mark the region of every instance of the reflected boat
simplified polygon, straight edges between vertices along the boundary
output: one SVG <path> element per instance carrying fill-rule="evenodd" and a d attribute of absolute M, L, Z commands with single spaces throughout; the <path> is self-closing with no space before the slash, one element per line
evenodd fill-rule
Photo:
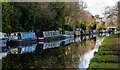
<path fill-rule="evenodd" d="M 82 41 L 81 38 L 82 37 L 77 37 L 76 39 L 75 37 L 75 42 L 78 43 L 80 43 Z"/>
<path fill-rule="evenodd" d="M 67 45 L 74 42 L 74 38 L 70 38 L 63 40 L 63 45 Z"/>
<path fill-rule="evenodd" d="M 74 42 L 74 38 L 70 38 L 62 40 L 51 42 L 46 42 L 42 43 L 44 42 L 39 42 L 39 44 L 43 45 L 43 49 L 47 49 L 52 48 L 59 47 L 63 45 L 64 45 L 64 46 Z"/>
<path fill-rule="evenodd" d="M 33 45 L 23 46 L 11 46 L 9 49 L 10 53 L 13 54 L 20 54 L 33 52 L 35 51 L 37 44 L 31 44 Z"/>
<path fill-rule="evenodd" d="M 96 34 L 93 34 L 93 37 L 96 37 Z"/>
<path fill-rule="evenodd" d="M 98 37 L 98 34 L 94 34 L 96 35 L 90 35 L 78 37 L 74 39 L 75 38 L 69 38 L 62 40 L 50 42 L 49 41 L 43 42 L 39 42 L 37 43 L 43 45 L 43 49 L 54 48 L 54 47 L 58 47 L 62 45 L 64 45 L 65 46 L 70 44 L 71 43 L 75 43 L 73 42 L 79 43 L 86 40 L 92 38 L 94 38 Z"/>
<path fill-rule="evenodd" d="M 2 46 L 0 49 L 0 59 L 1 59 L 6 57 L 8 53 L 8 49 L 7 46 Z"/>
<path fill-rule="evenodd" d="M 106 33 L 102 33 L 102 36 L 106 36 Z"/>
<path fill-rule="evenodd" d="M 1 52 L 0 55 L 0 59 L 2 59 L 6 57 L 7 56 L 7 52 Z"/>
<path fill-rule="evenodd" d="M 61 45 L 62 41 L 57 41 L 53 42 L 45 43 L 43 45 L 43 49 L 53 48 L 58 47 Z"/>
<path fill-rule="evenodd" d="M 47 41 L 37 44 L 37 47 L 33 46 L 33 50 L 29 51 L 26 50 L 30 50 L 26 48 L 31 47 L 32 47 L 31 45 L 25 46 L 10 46 L 9 50 L 11 54 L 7 57 L 6 58 L 3 62 L 3 68 L 7 68 L 7 67 L 11 68 L 15 67 L 13 68 L 22 68 L 20 67 L 27 68 L 25 67 L 32 68 L 30 67 L 35 68 L 87 68 L 89 64 L 90 61 L 94 55 L 94 51 L 95 53 L 99 47 L 97 46 L 95 47 L 97 38 L 95 37 L 99 36 L 97 34 L 94 38 L 93 35 L 89 35 L 87 36 L 83 36 L 76 38 L 68 38 L 63 40 L 55 41 Z M 14 55 L 12 54 L 23 54 L 23 55 Z M 99 44 L 100 46 L 100 42 L 97 42 L 97 44 Z M 23 49 L 24 47 L 23 52 L 20 51 L 22 51 L 22 47 Z M 25 55 L 22 53 L 26 53 Z M 79 43 L 74 43 L 77 42 Z M 36 47 L 36 51 L 35 49 Z M 27 53 L 29 53 L 28 55 Z M 6 64 L 7 62 L 7 66 Z M 58 48 L 55 48 L 56 47 Z M 53 49 L 50 49 L 51 48 Z M 9 60 L 11 61 L 8 61 Z"/>
<path fill-rule="evenodd" d="M 81 36 L 81 40 L 84 41 L 82 40 L 86 40 L 86 36 Z"/>

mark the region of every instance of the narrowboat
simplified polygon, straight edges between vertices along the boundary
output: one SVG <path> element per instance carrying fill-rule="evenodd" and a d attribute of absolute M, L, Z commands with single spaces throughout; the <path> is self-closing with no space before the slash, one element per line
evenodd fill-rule
<path fill-rule="evenodd" d="M 9 37 L 7 38 L 9 38 L 8 45 L 9 46 L 14 46 L 15 45 L 16 46 L 21 45 L 25 45 L 32 44 L 36 43 L 36 36 L 34 32 L 13 32 L 15 33 L 11 33 Z"/>
<path fill-rule="evenodd" d="M 7 34 L 5 33 L 0 32 L 0 48 L 3 46 L 7 46 L 7 42 L 8 38 Z"/>
<path fill-rule="evenodd" d="M 66 38 L 74 38 L 74 31 L 62 31 L 62 36 Z"/>
<path fill-rule="evenodd" d="M 9 49 L 10 53 L 13 54 L 18 54 L 31 53 L 35 51 L 37 44 L 31 44 L 33 45 L 21 46 L 11 46 Z"/>
<path fill-rule="evenodd" d="M 78 36 L 80 36 L 80 34 L 81 36 L 80 31 L 75 31 L 75 37 Z"/>
<path fill-rule="evenodd" d="M 85 35 L 85 30 L 81 30 L 80 32 L 81 36 Z"/>
<path fill-rule="evenodd" d="M 75 32 L 75 37 L 78 36 L 82 35 L 80 34 L 81 30 L 81 28 L 76 28 L 74 32 Z"/>
<path fill-rule="evenodd" d="M 45 31 L 41 32 L 36 32 L 37 40 L 37 42 L 45 42 L 48 41 L 46 42 L 51 41 L 61 40 L 62 39 L 62 35 L 61 35 L 60 31 Z"/>

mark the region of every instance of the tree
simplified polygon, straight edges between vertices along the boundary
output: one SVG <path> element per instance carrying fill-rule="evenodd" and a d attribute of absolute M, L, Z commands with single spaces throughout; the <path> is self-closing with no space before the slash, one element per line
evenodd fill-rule
<path fill-rule="evenodd" d="M 12 7 L 13 5 L 13 10 L 14 16 L 13 14 L 11 19 L 12 21 L 11 20 L 13 31 L 33 31 L 34 30 L 35 18 L 35 11 L 34 7 L 35 9 L 35 4 L 33 3 L 11 3 Z"/>
<path fill-rule="evenodd" d="M 55 20 L 57 21 L 57 25 L 60 29 L 61 27 L 63 31 L 64 30 L 65 22 L 65 18 L 68 14 L 66 13 L 68 13 L 68 9 L 65 4 L 67 3 L 59 2 L 54 2 L 56 3 L 52 3 L 50 4 L 50 8 L 56 12 L 56 15 Z"/>
<path fill-rule="evenodd" d="M 88 28 L 90 26 L 94 26 L 95 22 L 95 19 L 93 15 L 92 17 L 92 14 L 85 10 L 84 9 L 86 8 L 86 4 L 82 1 L 78 2 L 36 2 L 32 2 L 28 3 L 26 2 L 22 2 L 14 3 L 16 2 L 11 2 L 7 5 L 3 6 L 3 11 L 4 15 L 3 20 L 3 31 L 10 32 L 27 31 L 41 31 L 58 30 L 72 30 L 76 28 L 76 26 L 80 27 L 84 29 L 87 27 Z M 7 15 L 6 17 L 5 13 L 6 11 Z M 84 24 L 80 22 L 83 21 L 84 23 Z M 4 8 L 7 6 L 9 8 Z M 11 10 L 13 12 L 10 12 Z M 7 21 L 4 20 L 7 19 Z M 7 12 L 8 10 L 9 12 Z M 6 28 L 8 29 L 5 29 Z M 6 31 L 7 30 L 9 31 Z"/>
<path fill-rule="evenodd" d="M 117 22 L 119 30 L 118 28 L 119 31 L 120 29 L 120 0 L 117 5 L 118 7 L 118 16 L 117 17 L 118 21 Z"/>
<path fill-rule="evenodd" d="M 116 22 L 117 23 L 116 19 L 117 21 L 117 6 L 113 6 L 111 7 L 106 7 L 104 13 L 103 13 L 105 16 L 106 21 L 104 22 L 106 22 L 106 26 L 117 26 Z"/>
<path fill-rule="evenodd" d="M 13 7 L 9 4 L 11 3 L 5 2 L 3 2 L 2 5 L 2 29 L 3 31 L 1 32 L 7 32 L 5 33 L 11 32 L 12 29 L 10 21 L 12 21 L 10 19 L 13 11 Z"/>

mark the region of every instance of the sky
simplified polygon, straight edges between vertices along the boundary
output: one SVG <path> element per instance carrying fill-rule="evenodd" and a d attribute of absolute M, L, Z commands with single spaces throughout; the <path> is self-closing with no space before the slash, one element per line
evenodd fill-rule
<path fill-rule="evenodd" d="M 116 5 L 118 1 L 120 1 L 120 0 L 83 0 L 85 3 L 86 1 L 87 7 L 86 11 L 87 10 L 90 11 L 93 15 L 100 14 L 98 15 L 103 16 L 102 14 L 104 11 L 105 7 L 110 6 L 115 6 Z"/>

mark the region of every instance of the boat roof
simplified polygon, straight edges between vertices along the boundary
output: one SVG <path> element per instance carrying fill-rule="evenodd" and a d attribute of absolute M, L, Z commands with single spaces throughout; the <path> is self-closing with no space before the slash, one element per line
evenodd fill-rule
<path fill-rule="evenodd" d="M 35 33 L 33 32 L 11 32 L 14 33 Z"/>

